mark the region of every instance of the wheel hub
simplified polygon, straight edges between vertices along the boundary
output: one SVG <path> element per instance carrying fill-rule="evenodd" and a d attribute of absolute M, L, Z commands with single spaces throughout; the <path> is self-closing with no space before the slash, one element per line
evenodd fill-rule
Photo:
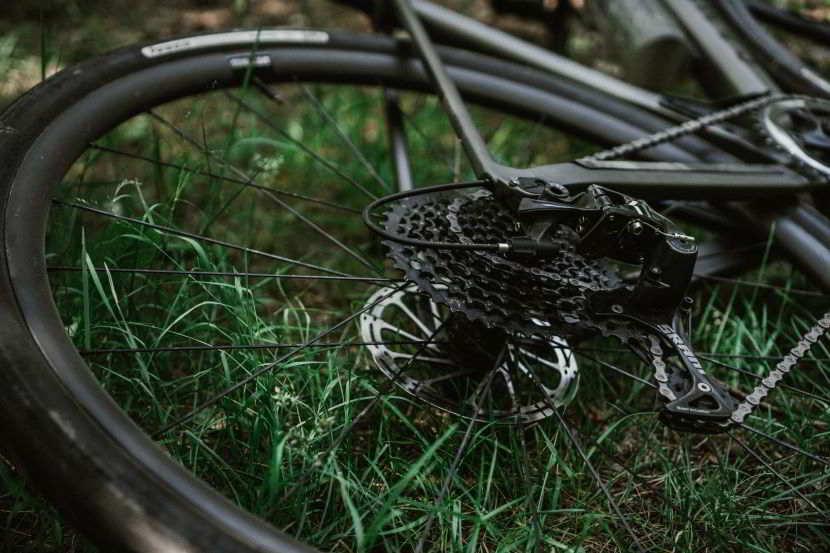
<path fill-rule="evenodd" d="M 461 313 L 450 313 L 445 321 L 443 333 L 446 337 L 446 350 L 449 357 L 457 366 L 465 365 L 475 370 L 485 373 L 493 368 L 506 345 L 509 337 L 505 331 L 498 328 L 488 327 L 476 320 L 472 321 L 468 319 Z"/>

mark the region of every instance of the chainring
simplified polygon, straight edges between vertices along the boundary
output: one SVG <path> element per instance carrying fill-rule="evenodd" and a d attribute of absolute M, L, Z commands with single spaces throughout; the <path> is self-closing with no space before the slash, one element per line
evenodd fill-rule
<path fill-rule="evenodd" d="M 830 101 L 805 97 L 788 97 L 768 104 L 758 115 L 758 127 L 768 144 L 782 152 L 788 157 L 789 163 L 795 170 L 812 179 L 826 182 L 830 181 Z"/>

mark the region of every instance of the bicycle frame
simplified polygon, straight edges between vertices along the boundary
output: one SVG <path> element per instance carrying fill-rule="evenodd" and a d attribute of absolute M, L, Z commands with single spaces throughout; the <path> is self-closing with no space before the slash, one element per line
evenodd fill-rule
<path fill-rule="evenodd" d="M 449 34 L 464 45 L 525 63 L 596 89 L 675 122 L 685 119 L 684 115 L 672 107 L 669 99 L 603 74 L 424 0 L 392 0 L 395 19 L 408 33 L 477 177 L 499 194 L 530 195 L 518 186 L 519 178 L 532 178 L 565 186 L 575 192 L 589 184 L 602 185 L 626 194 L 646 199 L 690 199 L 704 197 L 728 201 L 758 200 L 762 206 L 738 210 L 760 235 L 766 237 L 772 232 L 779 244 L 809 272 L 830 289 L 830 222 L 809 206 L 795 204 L 769 210 L 770 197 L 817 191 L 825 187 L 768 158 L 768 163 L 749 164 L 740 162 L 715 164 L 582 160 L 529 168 L 515 168 L 498 164 L 492 157 L 457 90 L 445 69 L 424 24 L 443 34 Z M 664 0 L 666 5 L 698 44 L 704 45 L 704 53 L 727 79 L 731 88 L 743 97 L 769 94 L 776 91 L 772 79 L 759 73 L 742 59 L 693 3 L 683 0 Z M 390 120 L 392 143 L 399 181 L 410 187 L 411 178 L 405 165 L 405 141 L 400 130 Z M 706 133 L 714 141 L 726 142 L 733 150 L 757 157 L 758 151 L 718 126 Z M 351 0 L 346 3 L 370 13 L 364 5 Z M 388 102 L 387 111 L 395 112 L 394 98 Z M 809 228 L 802 225 L 805 220 L 811 221 Z"/>
<path fill-rule="evenodd" d="M 435 87 L 440 94 L 448 116 L 478 177 L 492 182 L 496 187 L 504 186 L 517 177 L 538 178 L 568 186 L 577 186 L 590 183 L 613 187 L 622 192 L 647 197 L 652 193 L 664 198 L 682 199 L 699 196 L 716 190 L 723 199 L 748 199 L 760 197 L 771 191 L 784 187 L 793 193 L 809 191 L 813 186 L 803 177 L 781 166 L 740 164 L 698 167 L 682 164 L 616 162 L 584 164 L 569 163 L 522 169 L 498 165 L 492 158 L 456 89 L 441 63 L 433 44 L 422 25 L 414 8 L 416 2 L 430 12 L 430 5 L 422 0 L 393 0 L 397 18 L 409 33 Z M 734 80 L 743 93 L 755 95 L 768 91 L 760 88 L 761 83 L 733 51 L 715 44 L 710 52 L 717 55 L 722 50 L 731 54 L 718 57 L 722 70 L 729 74 L 735 70 L 738 74 Z M 689 9 L 692 4 L 672 2 L 689 26 L 706 38 L 716 32 L 709 26 L 697 27 L 699 14 Z M 650 104 L 653 99 L 644 90 L 639 99 Z M 596 72 L 587 70 L 582 77 L 593 76 Z M 613 90 L 621 91 L 623 87 L 613 86 Z M 495 49 L 495 44 L 489 42 L 489 47 Z M 440 9 L 432 15 L 443 14 Z M 626 85 L 628 90 L 637 88 Z M 474 28 L 468 22 L 466 28 Z M 506 53 L 503 47 L 498 53 Z"/>

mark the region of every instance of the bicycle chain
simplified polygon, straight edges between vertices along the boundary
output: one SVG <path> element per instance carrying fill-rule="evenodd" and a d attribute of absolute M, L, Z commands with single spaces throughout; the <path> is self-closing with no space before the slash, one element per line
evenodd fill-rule
<path fill-rule="evenodd" d="M 677 399 L 676 395 L 669 385 L 669 377 L 666 371 L 666 365 L 663 359 L 663 352 L 661 347 L 659 338 L 654 335 L 646 335 L 649 341 L 648 350 L 651 355 L 652 363 L 654 370 L 654 378 L 658 385 L 658 392 L 669 401 L 673 401 Z"/>
<path fill-rule="evenodd" d="M 669 142 L 711 126 L 763 108 L 775 102 L 803 97 L 798 95 L 776 94 L 747 101 L 722 110 L 699 117 L 624 144 L 578 159 L 576 163 L 585 163 L 605 161 L 629 155 Z"/>
<path fill-rule="evenodd" d="M 685 122 L 641 138 L 579 159 L 576 163 L 585 163 L 606 161 L 637 153 L 649 148 L 664 144 L 716 124 L 759 110 L 777 102 L 796 99 L 807 99 L 800 95 L 776 94 L 755 99 L 715 112 Z M 770 392 L 772 392 L 778 383 L 809 351 L 813 344 L 830 331 L 830 312 L 826 312 L 817 323 L 756 387 L 744 400 L 737 404 L 730 417 L 730 423 L 741 424 Z M 668 375 L 659 336 L 647 333 L 646 337 L 650 343 L 645 345 L 651 357 L 655 380 L 658 384 L 658 393 L 669 401 L 677 400 L 677 396 L 669 385 L 670 379 Z M 804 169 L 803 164 L 796 159 L 792 159 L 797 165 L 798 169 Z M 811 177 L 817 177 L 815 171 L 809 171 Z"/>
<path fill-rule="evenodd" d="M 758 406 L 761 400 L 774 389 L 778 382 L 783 378 L 823 335 L 827 334 L 830 329 L 830 312 L 827 312 L 791 350 L 762 381 L 738 406 L 731 415 L 732 423 L 741 424 L 745 418 L 751 414 L 753 409 Z"/>

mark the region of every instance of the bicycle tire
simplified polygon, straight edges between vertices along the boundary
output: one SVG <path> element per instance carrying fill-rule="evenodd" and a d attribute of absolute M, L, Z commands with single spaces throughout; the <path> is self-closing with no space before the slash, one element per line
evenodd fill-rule
<path fill-rule="evenodd" d="M 245 81 L 251 61 L 241 61 L 235 70 L 230 60 L 249 60 L 266 55 L 265 71 L 254 73 L 270 83 L 296 79 L 364 84 L 382 82 L 396 88 L 424 89 L 425 81 L 412 60 L 400 57 L 399 45 L 392 39 L 310 31 L 276 31 L 274 35 L 222 33 L 125 49 L 65 71 L 23 96 L 3 114 L 0 156 L 9 162 L 1 169 L 3 249 L 0 276 L 0 348 L 4 397 L 0 415 L 7 432 L 2 445 L 29 477 L 70 519 L 101 545 L 127 551 L 306 551 L 311 549 L 238 508 L 202 484 L 166 456 L 102 391 L 67 335 L 66 324 L 55 311 L 43 253 L 50 193 L 89 142 L 129 116 L 174 98 Z M 465 97 L 519 115 L 543 112 L 552 122 L 572 128 L 601 143 L 629 140 L 660 121 L 624 107 L 602 96 L 523 68 L 465 52 L 443 50 L 442 54 Z M 678 148 L 665 145 L 651 153 L 655 158 L 688 160 L 696 157 Z"/>
<path fill-rule="evenodd" d="M 800 60 L 767 31 L 759 22 L 759 16 L 774 23 L 782 24 L 797 32 L 802 32 L 809 36 L 816 36 L 827 39 L 828 29 L 815 22 L 804 21 L 802 25 L 798 25 L 798 20 L 784 11 L 757 1 L 747 1 L 732 2 L 720 0 L 718 6 L 732 28 L 736 30 L 752 49 L 753 53 L 761 58 L 766 69 L 775 77 L 778 84 L 786 90 L 827 97 L 830 92 L 830 83 Z"/>

